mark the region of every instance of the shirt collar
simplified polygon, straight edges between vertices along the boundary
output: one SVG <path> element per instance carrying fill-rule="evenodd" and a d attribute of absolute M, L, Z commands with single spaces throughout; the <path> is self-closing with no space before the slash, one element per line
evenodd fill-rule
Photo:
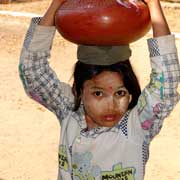
<path fill-rule="evenodd" d="M 97 127 L 90 130 L 87 130 L 87 124 L 85 120 L 84 110 L 82 106 L 81 106 L 78 111 L 79 115 L 79 120 L 78 122 L 81 130 L 80 134 L 86 137 L 93 138 L 95 138 L 101 134 L 105 132 L 112 132 L 119 133 L 120 130 L 126 138 L 128 135 L 127 127 L 128 119 L 130 111 L 130 110 L 126 112 L 122 118 L 116 126 L 112 127 Z"/>

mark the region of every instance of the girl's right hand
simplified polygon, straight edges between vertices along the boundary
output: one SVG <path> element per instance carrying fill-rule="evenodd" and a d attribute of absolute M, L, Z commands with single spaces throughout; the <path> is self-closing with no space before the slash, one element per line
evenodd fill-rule
<path fill-rule="evenodd" d="M 52 9 L 57 10 L 64 1 L 65 3 L 65 0 L 52 0 L 51 5 L 50 3 L 50 8 L 54 8 Z"/>
<path fill-rule="evenodd" d="M 55 19 L 54 21 L 56 12 L 57 11 L 63 2 L 65 2 L 65 0 L 52 0 L 52 1 L 46 12 L 42 18 L 39 25 L 46 26 L 55 26 Z"/>

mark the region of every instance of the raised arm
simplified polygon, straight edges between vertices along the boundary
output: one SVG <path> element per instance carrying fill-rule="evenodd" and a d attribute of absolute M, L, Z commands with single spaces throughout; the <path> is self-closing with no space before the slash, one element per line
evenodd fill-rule
<path fill-rule="evenodd" d="M 171 35 L 169 28 L 161 7 L 159 0 L 146 0 L 150 11 L 152 24 L 153 34 L 154 38 L 148 39 L 148 46 L 150 54 L 151 65 L 152 69 L 150 79 L 150 83 L 146 87 L 141 94 L 139 98 L 138 103 L 133 112 L 137 113 L 136 115 L 140 123 L 140 130 L 145 138 L 146 142 L 149 143 L 154 136 L 159 133 L 162 126 L 163 121 L 169 114 L 173 109 L 176 104 L 179 100 L 179 95 L 177 91 L 178 84 L 180 80 L 180 69 L 178 59 L 177 51 L 175 43 L 175 39 L 174 35 Z"/>
<path fill-rule="evenodd" d="M 25 91 L 31 98 L 40 103 L 56 114 L 61 121 L 66 115 L 73 107 L 73 98 L 70 86 L 66 84 L 59 81 L 55 73 L 49 65 L 48 59 L 50 56 L 50 52 L 55 32 L 54 20 L 54 16 L 57 9 L 62 2 L 61 0 L 53 0 L 50 6 L 45 14 L 42 18 L 33 18 L 30 26 L 26 35 L 21 53 L 20 59 L 19 70 L 20 76 L 24 86 Z"/>
<path fill-rule="evenodd" d="M 163 12 L 160 2 L 160 0 L 145 0 L 145 2 L 146 2 L 150 12 L 151 21 L 153 33 L 153 37 L 156 37 L 163 36 L 171 34 L 169 27 Z"/>

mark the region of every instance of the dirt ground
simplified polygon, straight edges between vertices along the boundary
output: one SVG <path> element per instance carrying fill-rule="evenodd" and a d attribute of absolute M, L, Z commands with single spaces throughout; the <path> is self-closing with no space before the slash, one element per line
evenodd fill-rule
<path fill-rule="evenodd" d="M 57 175 L 58 165 L 57 153 L 60 130 L 59 124 L 55 116 L 44 108 L 27 97 L 24 92 L 18 74 L 18 64 L 19 56 L 23 40 L 31 18 L 23 17 L 14 17 L 7 15 L 0 15 L 0 103 L 0 180 L 51 180 L 56 179 Z M 180 102 L 171 114 L 165 121 L 164 125 L 160 133 L 154 140 L 151 145 L 150 156 L 147 166 L 145 180 L 180 180 Z M 56 72 L 59 78 L 63 81 L 69 82 L 71 76 L 73 65 L 76 59 L 76 45 L 66 41 L 57 33 L 54 41 L 51 59 L 51 65 Z M 146 43 L 146 39 L 152 35 L 147 34 L 147 36 L 132 44 L 133 55 L 131 61 L 139 79 L 142 88 L 148 83 L 149 79 L 150 68 Z M 6 5 L 0 5 L 0 10 L 6 10 L 42 14 L 49 4 L 50 0 L 44 0 L 42 1 L 34 1 L 27 3 L 14 3 Z M 171 30 L 180 34 L 180 8 L 164 8 L 165 14 L 168 20 Z M 177 38 L 177 47 L 180 49 L 180 39 Z"/>

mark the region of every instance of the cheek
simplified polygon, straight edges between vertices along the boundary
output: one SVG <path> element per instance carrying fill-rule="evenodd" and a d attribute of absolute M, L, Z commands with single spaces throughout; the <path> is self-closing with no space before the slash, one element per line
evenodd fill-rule
<path fill-rule="evenodd" d="M 89 114 L 100 114 L 102 112 L 103 108 L 103 104 L 102 102 L 97 100 L 91 96 L 85 96 L 81 98 L 83 99 L 82 100 L 86 113 Z"/>
<path fill-rule="evenodd" d="M 120 110 L 121 112 L 125 112 L 128 108 L 129 104 L 129 98 L 127 97 L 122 98 L 117 100 L 115 100 L 116 104 L 116 108 Z"/>
<path fill-rule="evenodd" d="M 95 102 L 92 100 L 91 96 L 87 95 L 83 95 L 85 96 L 82 96 L 82 102 L 84 106 L 86 111 L 93 108 L 95 106 Z"/>

